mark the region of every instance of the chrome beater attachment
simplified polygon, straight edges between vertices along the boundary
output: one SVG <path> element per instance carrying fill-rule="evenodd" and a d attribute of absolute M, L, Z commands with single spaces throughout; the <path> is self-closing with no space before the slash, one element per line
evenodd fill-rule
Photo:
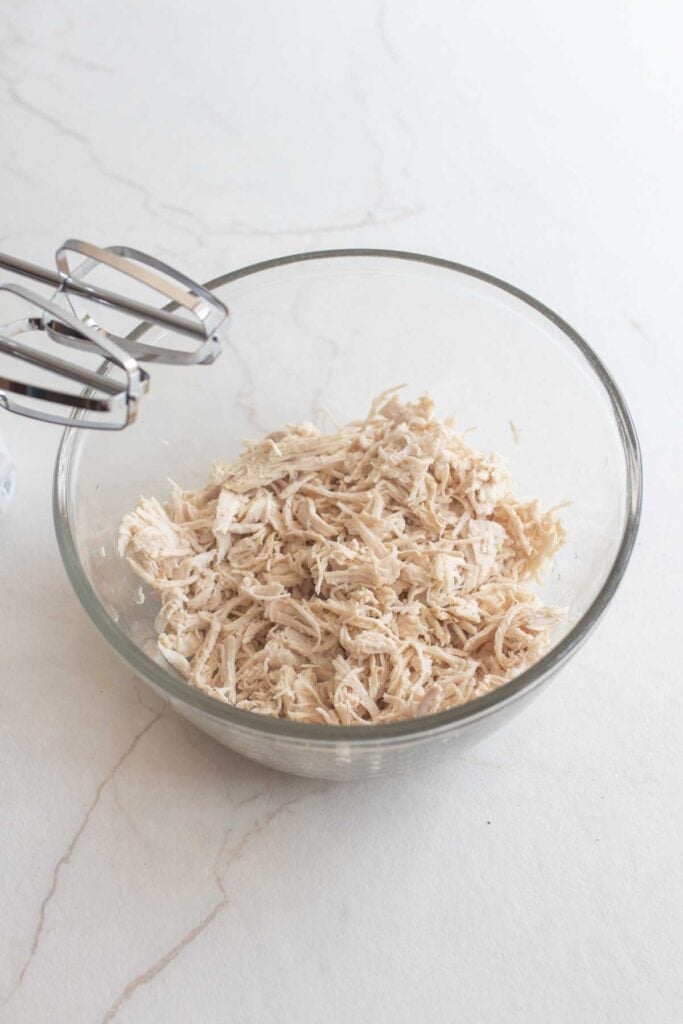
<path fill-rule="evenodd" d="M 211 364 L 221 352 L 220 331 L 229 312 L 222 302 L 192 279 L 141 251 L 125 246 L 100 247 L 70 238 L 56 252 L 57 273 L 0 252 L 0 268 L 50 286 L 55 290 L 50 300 L 29 289 L 13 284 L 0 284 L 0 302 L 4 292 L 26 309 L 20 318 L 0 328 L 0 408 L 50 423 L 93 429 L 121 429 L 134 421 L 139 401 L 149 389 L 149 375 L 138 363 L 153 362 L 180 365 Z M 130 340 L 105 322 L 109 314 L 153 325 L 157 329 L 146 334 L 146 343 Z M 3 368 L 3 355 L 15 363 L 34 368 L 38 377 L 30 382 L 7 374 Z M 94 370 L 82 365 L 83 358 L 61 358 L 56 345 L 94 356 L 100 364 Z M 149 293 L 167 303 L 161 308 L 146 301 Z M 113 278 L 117 291 L 97 283 L 103 272 L 108 285 Z M 65 390 L 64 380 L 85 390 Z M 142 291 L 145 302 L 135 296 Z"/>

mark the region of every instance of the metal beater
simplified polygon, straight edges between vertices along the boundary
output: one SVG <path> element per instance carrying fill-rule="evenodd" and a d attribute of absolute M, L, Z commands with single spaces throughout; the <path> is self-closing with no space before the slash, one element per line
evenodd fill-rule
<path fill-rule="evenodd" d="M 57 251 L 55 272 L 0 252 L 0 268 L 55 288 L 50 300 L 21 285 L 2 283 L 0 292 L 10 293 L 27 310 L 24 316 L 0 328 L 0 353 L 23 365 L 47 372 L 48 380 L 29 381 L 3 375 L 0 368 L 0 407 L 17 414 L 52 423 L 90 429 L 122 429 L 134 421 L 139 402 L 149 388 L 149 374 L 138 364 L 154 362 L 180 365 L 211 364 L 221 352 L 220 332 L 229 313 L 224 304 L 194 280 L 149 255 L 127 246 L 100 247 L 70 238 Z M 136 342 L 105 329 L 93 313 L 92 306 L 109 309 L 160 328 L 155 341 Z M 168 304 L 160 309 L 130 296 L 93 285 L 92 274 L 99 269 L 152 292 Z M 60 353 L 67 347 L 105 360 L 94 371 Z M 65 379 L 84 388 L 79 392 L 68 392 L 58 383 Z M 38 345 L 26 342 L 26 335 L 38 333 Z"/>

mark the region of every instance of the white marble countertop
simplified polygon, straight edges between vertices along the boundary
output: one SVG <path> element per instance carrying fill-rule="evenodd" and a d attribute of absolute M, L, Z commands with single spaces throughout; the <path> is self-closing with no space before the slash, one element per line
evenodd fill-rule
<path fill-rule="evenodd" d="M 2 249 L 41 262 L 67 236 L 137 245 L 206 278 L 258 259 L 305 249 L 355 245 L 403 248 L 455 258 L 510 280 L 556 308 L 592 342 L 623 388 L 641 434 L 647 479 L 643 524 L 631 568 L 599 631 L 531 709 L 467 756 L 403 779 L 340 786 L 276 775 L 230 754 L 157 704 L 100 639 L 68 586 L 53 536 L 49 487 L 59 432 L 0 413 L 0 427 L 18 464 L 18 494 L 1 528 L 0 657 L 2 688 L 0 723 L 0 1021 L 15 1024 L 102 1022 L 459 1022 L 471 1024 L 679 1021 L 681 1012 L 683 722 L 678 638 L 682 561 L 680 544 L 681 232 L 683 221 L 681 7 L 673 1 L 581 0 L 563 9 L 538 2 L 268 2 L 64 3 L 2 4 L 0 63 Z"/>

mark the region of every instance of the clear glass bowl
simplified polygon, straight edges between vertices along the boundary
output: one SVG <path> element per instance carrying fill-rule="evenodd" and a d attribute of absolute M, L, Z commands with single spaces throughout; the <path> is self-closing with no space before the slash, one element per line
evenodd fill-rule
<path fill-rule="evenodd" d="M 181 714 L 227 747 L 276 769 L 316 777 L 348 779 L 409 769 L 428 759 L 467 747 L 521 709 L 577 650 L 608 605 L 625 570 L 637 533 L 641 491 L 639 448 L 632 421 L 618 389 L 597 356 L 569 325 L 540 303 L 514 287 L 465 266 L 407 253 L 372 250 L 342 250 L 290 256 L 234 271 L 208 284 L 231 308 L 230 330 L 224 353 L 212 367 L 152 367 L 152 387 L 134 427 L 116 434 L 66 429 L 55 473 L 54 507 L 57 536 L 67 572 L 89 616 L 126 663 Z M 570 609 L 550 652 L 532 668 L 493 693 L 447 712 L 413 721 L 364 728 L 298 724 L 234 709 L 190 687 L 154 654 L 155 601 L 150 595 L 139 604 L 138 581 L 115 552 L 118 523 L 142 494 L 166 497 L 170 478 L 187 488 L 203 486 L 213 459 L 235 456 L 242 441 L 291 422 L 319 418 L 323 406 L 340 422 L 363 416 L 376 393 L 403 382 L 410 396 L 429 391 L 441 417 L 453 414 L 460 429 L 476 428 L 470 443 L 507 456 L 520 497 L 538 497 L 546 505 L 572 501 L 563 514 L 569 537 L 542 589 L 542 597 Z"/>

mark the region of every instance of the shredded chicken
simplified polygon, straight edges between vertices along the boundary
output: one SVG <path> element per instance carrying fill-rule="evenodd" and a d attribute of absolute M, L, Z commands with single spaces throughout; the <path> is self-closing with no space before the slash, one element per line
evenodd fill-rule
<path fill-rule="evenodd" d="M 392 389 L 375 399 L 366 418 L 326 436 L 310 423 L 285 428 L 258 442 L 247 442 L 241 456 L 232 463 L 215 462 L 208 487 L 196 492 L 174 489 L 166 509 L 154 498 L 145 498 L 120 524 L 119 552 L 162 602 L 156 623 L 160 653 L 189 683 L 218 699 L 251 711 L 306 722 L 348 725 L 382 723 L 437 713 L 489 692 L 525 670 L 545 652 L 564 610 L 543 604 L 529 587 L 563 541 L 565 531 L 554 511 L 542 511 L 536 501 L 520 502 L 513 496 L 510 478 L 499 456 L 474 452 L 455 431 L 452 421 L 437 422 L 429 397 L 402 403 Z"/>

